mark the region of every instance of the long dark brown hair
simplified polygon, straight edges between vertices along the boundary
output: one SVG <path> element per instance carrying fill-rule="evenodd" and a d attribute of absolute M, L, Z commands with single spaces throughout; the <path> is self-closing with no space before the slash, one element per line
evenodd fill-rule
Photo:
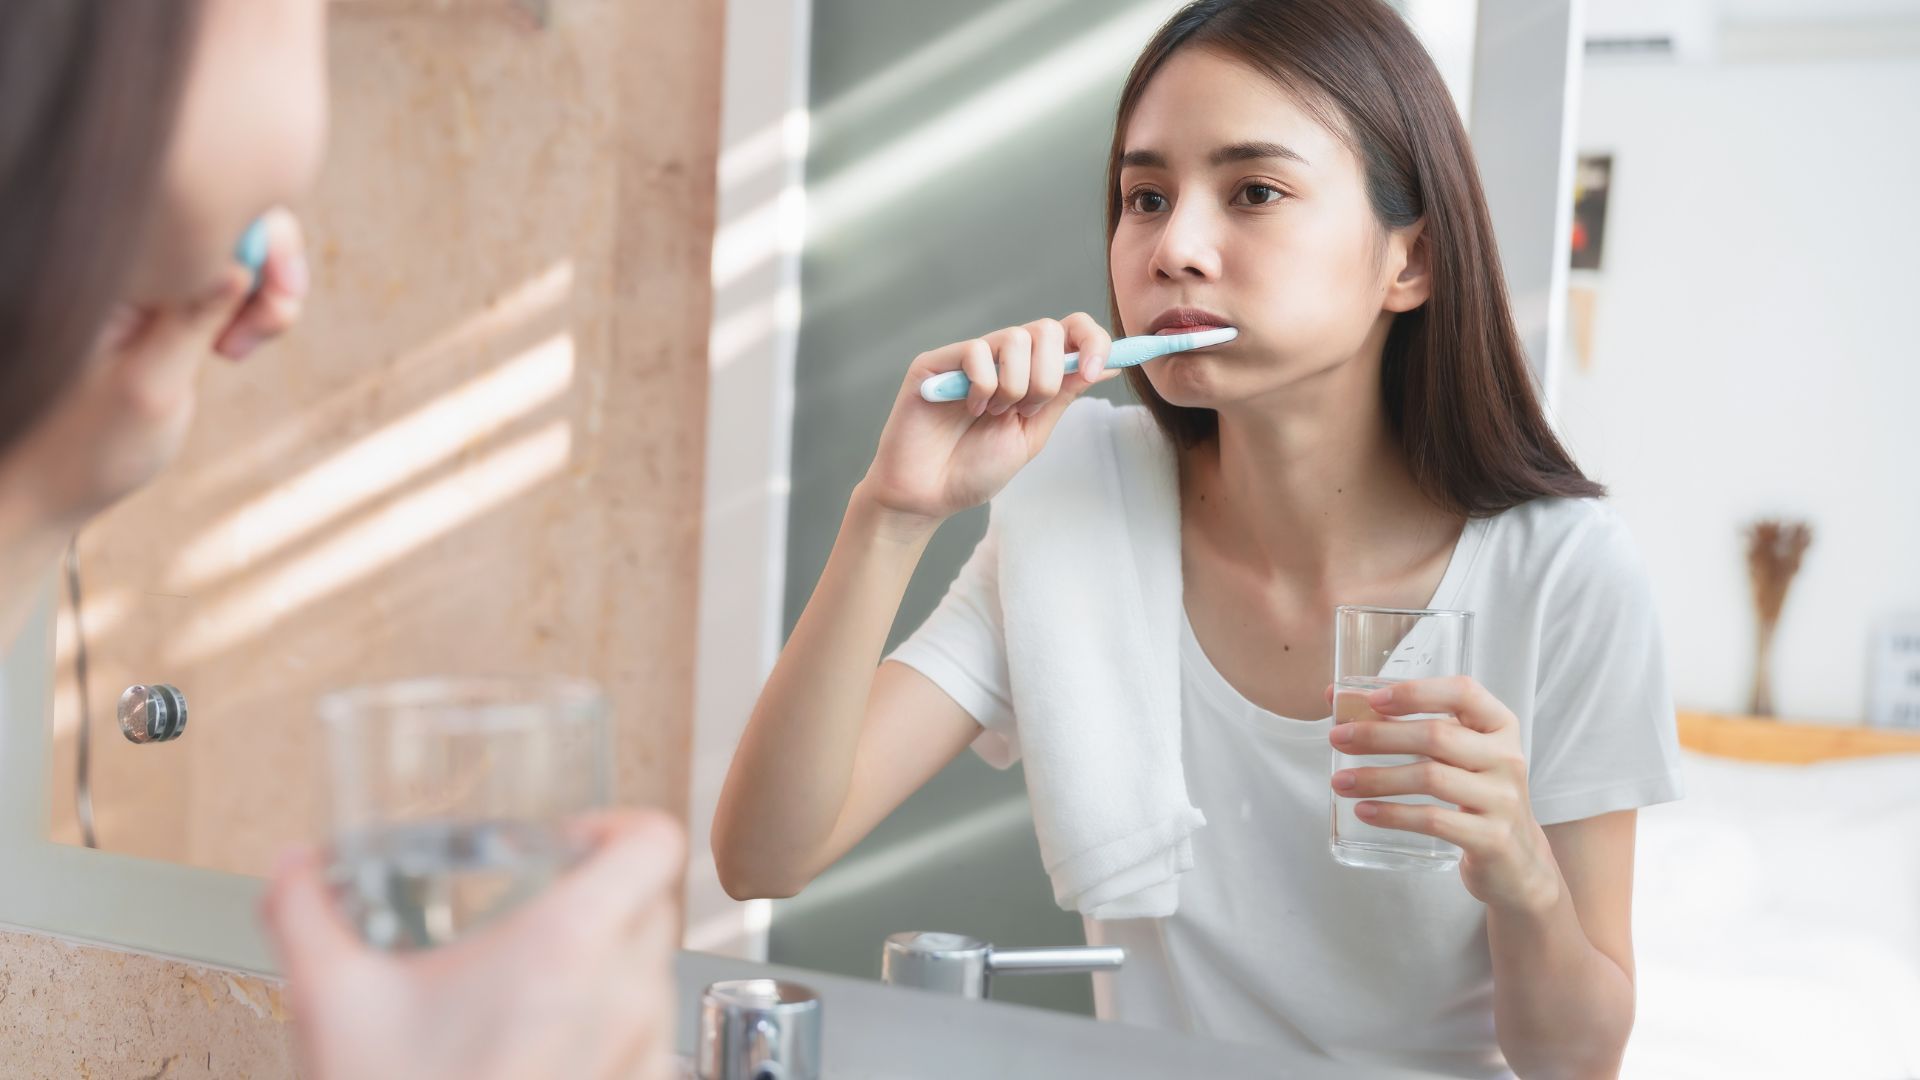
<path fill-rule="evenodd" d="M 1107 220 L 1110 241 L 1124 209 L 1118 180 L 1127 125 L 1146 85 L 1176 50 L 1203 47 L 1270 75 L 1353 147 L 1363 164 L 1371 206 L 1380 224 L 1393 230 L 1420 223 L 1433 284 L 1423 306 L 1395 316 L 1384 349 L 1380 390 L 1386 414 L 1415 480 L 1433 502 L 1454 512 L 1485 517 L 1540 497 L 1600 497 L 1605 489 L 1582 474 L 1544 417 L 1511 313 L 1492 226 L 1466 133 L 1432 60 L 1400 16 L 1380 0 L 1194 0 L 1164 24 L 1137 60 L 1120 96 L 1108 169 Z M 1129 383 L 1177 447 L 1189 448 L 1215 438 L 1219 419 L 1215 410 L 1171 405 L 1153 389 L 1143 370 L 1128 371 Z M 1115 328 L 1120 312 L 1109 281 Z"/>
<path fill-rule="evenodd" d="M 200 18 L 200 0 L 5 0 L 0 3 L 0 452 L 32 428 L 77 375 L 107 317 L 128 286 L 130 257 L 143 239 L 151 215 Z"/>

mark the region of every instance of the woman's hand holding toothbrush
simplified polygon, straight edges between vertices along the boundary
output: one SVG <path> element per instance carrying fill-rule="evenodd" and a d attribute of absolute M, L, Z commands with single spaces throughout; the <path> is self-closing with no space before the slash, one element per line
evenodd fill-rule
<path fill-rule="evenodd" d="M 1060 320 L 1042 319 L 922 353 L 909 367 L 868 472 L 856 493 L 907 533 L 931 533 L 947 517 L 990 500 L 1040 451 L 1063 412 L 1083 391 L 1115 373 L 1105 365 L 1113 340 L 1089 314 L 1077 313 Z M 923 399 L 922 386 L 930 377 L 962 370 L 971 384 L 965 402 L 937 403 Z M 1065 359 L 1070 352 L 1080 353 L 1079 371 L 1067 374 Z"/>

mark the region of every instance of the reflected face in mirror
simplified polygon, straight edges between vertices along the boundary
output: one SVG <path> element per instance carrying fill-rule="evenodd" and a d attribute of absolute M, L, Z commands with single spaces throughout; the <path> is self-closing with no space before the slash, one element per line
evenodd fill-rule
<path fill-rule="evenodd" d="M 139 255 L 130 299 L 140 304 L 179 304 L 204 293 L 230 264 L 235 243 L 250 221 L 273 206 L 292 203 L 303 196 L 318 172 L 326 133 L 325 0 L 205 0 L 164 170 L 154 219 Z"/>
<path fill-rule="evenodd" d="M 1204 48 L 1190 47 L 1175 53 L 1147 85 L 1125 127 L 1119 182 L 1121 213 L 1110 245 L 1110 273 L 1124 334 L 1154 333 L 1169 323 L 1223 323 L 1239 327 L 1241 336 L 1228 346 L 1171 357 L 1143 369 L 1160 395 L 1175 405 L 1210 408 L 1254 400 L 1371 351 L 1375 356 L 1393 311 L 1415 307 L 1425 296 L 1399 287 L 1416 229 L 1388 231 L 1370 206 L 1363 163 L 1343 135 L 1329 128 L 1307 105 L 1265 73 Z"/>
<path fill-rule="evenodd" d="M 198 371 L 217 345 L 227 356 L 241 355 L 272 333 L 258 328 L 263 311 L 279 320 L 275 333 L 291 320 L 284 296 L 304 294 L 306 277 L 286 214 L 276 213 L 266 232 L 274 261 L 261 278 L 274 285 L 242 309 L 239 297 L 221 293 L 245 288 L 235 269 L 236 244 L 257 217 L 303 198 L 318 172 L 326 131 L 325 4 L 323 0 L 205 0 L 171 9 L 187 27 L 177 103 L 154 105 L 146 122 L 165 126 L 167 137 L 141 235 L 112 237 L 111 253 L 94 255 L 124 266 L 124 282 L 116 281 L 112 307 L 70 387 L 40 417 L 32 435 L 9 449 L 0 466 L 37 479 L 36 509 L 67 530 L 148 482 L 174 458 L 183 443 L 195 408 Z"/>

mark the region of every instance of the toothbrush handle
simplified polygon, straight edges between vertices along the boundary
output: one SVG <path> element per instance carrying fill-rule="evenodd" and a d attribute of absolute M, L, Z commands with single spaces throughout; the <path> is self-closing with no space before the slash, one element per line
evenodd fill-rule
<path fill-rule="evenodd" d="M 1132 367 L 1166 355 L 1224 343 L 1239 336 L 1236 328 L 1225 327 L 1202 331 L 1165 335 L 1139 335 L 1113 341 L 1105 366 L 1109 369 Z M 971 384 L 964 372 L 954 371 L 928 377 L 920 386 L 921 397 L 928 402 L 952 402 L 966 399 Z M 1071 373 L 1078 371 L 1079 352 L 1064 356 L 1064 372 Z"/>
<path fill-rule="evenodd" d="M 270 240 L 264 214 L 252 222 L 237 243 L 234 253 L 234 258 L 252 273 L 254 287 L 258 287 L 269 251 Z"/>
<path fill-rule="evenodd" d="M 971 382 L 964 372 L 957 370 L 930 377 L 921 384 L 920 393 L 923 400 L 934 403 L 966 400 L 971 387 Z M 1069 374 L 1077 372 L 1079 363 L 1079 354 L 1075 352 L 1064 355 L 1063 371 Z"/>

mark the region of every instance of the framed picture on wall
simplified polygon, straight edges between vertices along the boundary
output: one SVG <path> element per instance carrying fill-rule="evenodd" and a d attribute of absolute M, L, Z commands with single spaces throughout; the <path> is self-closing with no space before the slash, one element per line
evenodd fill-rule
<path fill-rule="evenodd" d="M 1612 154 L 1582 154 L 1576 165 L 1571 255 L 1571 269 L 1599 271 L 1601 264 L 1612 163 Z"/>

